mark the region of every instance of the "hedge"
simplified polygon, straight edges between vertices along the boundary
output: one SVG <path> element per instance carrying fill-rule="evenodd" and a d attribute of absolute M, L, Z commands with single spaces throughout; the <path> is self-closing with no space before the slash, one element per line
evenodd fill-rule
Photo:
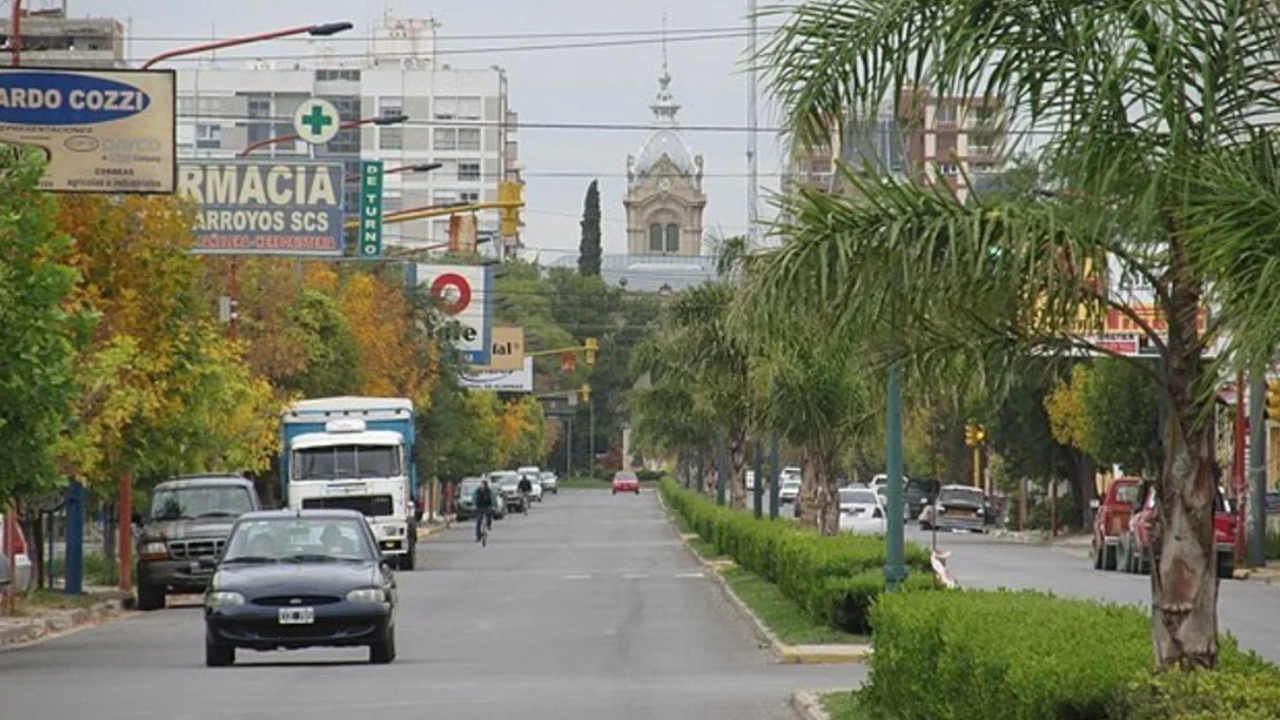
<path fill-rule="evenodd" d="M 883 572 L 885 553 L 883 540 L 870 536 L 846 535 L 823 537 L 793 522 L 761 520 L 717 505 L 695 492 L 682 489 L 669 477 L 661 483 L 660 490 L 666 503 L 682 517 L 691 529 L 715 547 L 717 552 L 732 558 L 741 566 L 777 585 L 780 591 L 807 611 L 815 620 L 850 633 L 869 634 L 868 610 L 885 588 Z M 904 548 L 909 575 L 904 587 L 909 591 L 937 589 L 928 550 L 910 543 Z"/>
<path fill-rule="evenodd" d="M 1223 636 L 1219 671 L 1184 678 L 1176 674 L 1153 676 L 1150 619 L 1137 609 L 1025 591 L 961 591 L 880 597 L 870 612 L 877 650 L 870 660 L 870 681 L 865 692 L 868 701 L 896 720 L 1056 720 L 1188 720 L 1276 718 L 1280 713 L 1280 672 L 1253 653 L 1241 653 L 1233 637 Z"/>

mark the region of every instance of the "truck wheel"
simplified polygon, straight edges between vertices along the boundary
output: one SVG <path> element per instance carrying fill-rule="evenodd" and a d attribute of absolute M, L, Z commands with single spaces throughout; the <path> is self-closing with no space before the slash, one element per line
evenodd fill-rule
<path fill-rule="evenodd" d="M 1096 541 L 1092 542 L 1091 553 L 1093 561 L 1093 566 L 1095 570 L 1102 570 L 1104 565 L 1105 545 L 1100 547 Z"/>
<path fill-rule="evenodd" d="M 1113 545 L 1105 545 L 1103 553 L 1103 570 L 1108 571 L 1116 571 L 1118 562 L 1117 553 L 1117 547 Z"/>
<path fill-rule="evenodd" d="M 1220 552 L 1217 557 L 1218 561 L 1217 566 L 1219 578 L 1230 579 L 1234 579 L 1234 554 L 1230 552 Z"/>
<path fill-rule="evenodd" d="M 137 601 L 136 606 L 139 611 L 152 611 L 164 608 L 166 599 L 164 589 L 150 584 L 143 581 L 140 574 L 137 586 Z"/>
<path fill-rule="evenodd" d="M 413 571 L 416 565 L 416 539 L 410 538 L 408 545 L 407 552 L 401 556 L 399 563 L 399 569 L 407 571 Z"/>

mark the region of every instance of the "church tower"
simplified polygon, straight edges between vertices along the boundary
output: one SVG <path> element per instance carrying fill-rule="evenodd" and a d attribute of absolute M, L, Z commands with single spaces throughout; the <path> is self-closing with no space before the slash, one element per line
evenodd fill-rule
<path fill-rule="evenodd" d="M 627 192 L 623 203 L 626 211 L 629 255 L 697 256 L 702 254 L 703 216 L 706 200 L 703 188 L 703 157 L 692 153 L 678 130 L 676 116 L 680 107 L 670 89 L 671 77 L 668 71 L 664 44 L 663 69 L 659 81 L 660 88 L 650 107 L 654 115 L 652 131 L 637 154 L 627 158 Z"/>

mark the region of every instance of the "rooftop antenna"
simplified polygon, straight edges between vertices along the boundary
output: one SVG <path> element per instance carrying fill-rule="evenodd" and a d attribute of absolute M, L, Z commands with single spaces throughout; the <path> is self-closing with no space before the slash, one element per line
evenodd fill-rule
<path fill-rule="evenodd" d="M 664 7 L 662 14 L 662 33 L 661 37 L 662 43 L 662 64 L 664 76 L 668 74 L 667 35 L 667 19 L 666 10 Z"/>

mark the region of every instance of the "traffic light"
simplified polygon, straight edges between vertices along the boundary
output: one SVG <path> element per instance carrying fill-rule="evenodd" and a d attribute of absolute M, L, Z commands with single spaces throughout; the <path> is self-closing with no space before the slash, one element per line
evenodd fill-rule
<path fill-rule="evenodd" d="M 579 394 L 582 402 L 585 403 L 589 402 L 591 390 L 590 384 L 584 383 L 580 389 Z"/>
<path fill-rule="evenodd" d="M 977 447 L 983 445 L 986 439 L 986 430 L 984 426 L 974 423 L 966 424 L 965 431 L 965 441 L 967 446 L 972 447 Z"/>
<path fill-rule="evenodd" d="M 584 362 L 588 365 L 594 365 L 596 360 L 596 356 L 598 349 L 598 344 L 596 339 L 592 337 L 585 338 L 584 347 Z"/>
<path fill-rule="evenodd" d="M 1280 422 L 1280 380 L 1271 380 L 1267 382 L 1266 401 L 1266 415 L 1268 419 L 1276 422 Z"/>
<path fill-rule="evenodd" d="M 520 182 L 503 181 L 499 183 L 498 201 L 504 203 L 511 203 L 512 206 L 500 208 L 500 235 L 504 237 L 513 237 L 518 235 L 520 220 L 520 207 L 523 203 L 523 186 Z"/>

